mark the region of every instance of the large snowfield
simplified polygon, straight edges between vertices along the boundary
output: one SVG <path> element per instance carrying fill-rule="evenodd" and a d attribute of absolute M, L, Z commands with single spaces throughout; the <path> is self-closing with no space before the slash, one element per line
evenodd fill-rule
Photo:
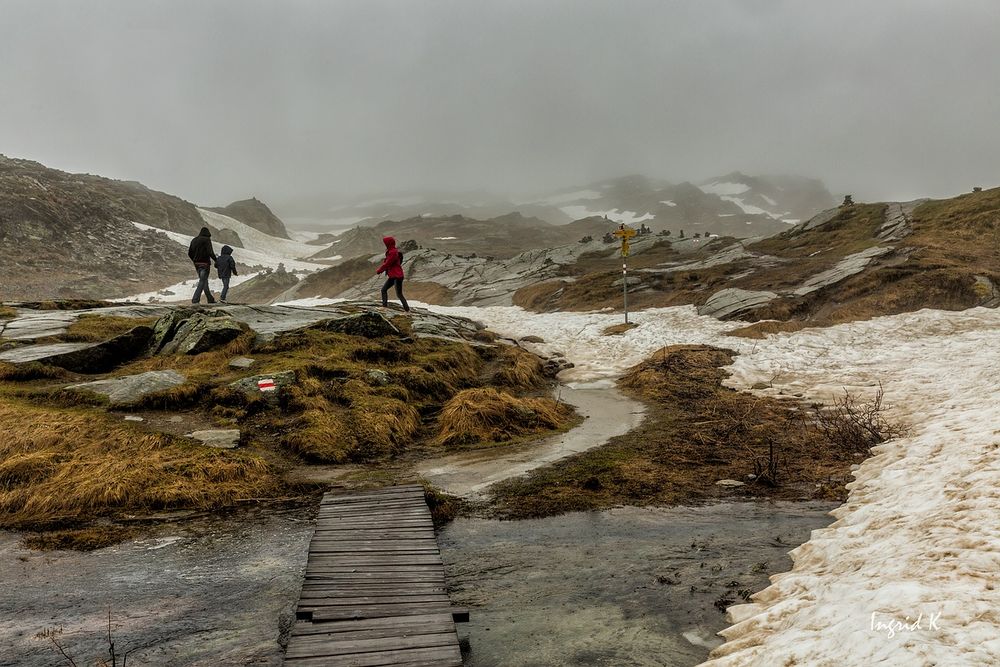
<path fill-rule="evenodd" d="M 793 570 L 773 576 L 771 586 L 755 595 L 752 603 L 729 608 L 733 625 L 722 633 L 727 641 L 706 666 L 934 665 L 1000 665 L 1000 518 L 1000 311 L 986 309 L 950 312 L 928 310 L 820 329 L 809 329 L 756 341 L 720 335 L 736 325 L 698 316 L 690 307 L 647 310 L 632 315 L 639 326 L 620 336 L 602 336 L 604 327 L 621 322 L 621 314 L 532 314 L 517 308 L 432 308 L 477 319 L 499 333 L 517 338 L 532 334 L 543 337 L 540 352 L 558 351 L 578 365 L 566 374 L 576 383 L 605 382 L 665 344 L 704 342 L 738 350 L 727 384 L 743 390 L 762 382 L 772 386 L 763 393 L 793 395 L 827 403 L 845 390 L 866 398 L 882 383 L 892 418 L 909 426 L 908 436 L 882 445 L 857 469 L 847 502 L 833 513 L 837 520 L 792 552 Z"/>

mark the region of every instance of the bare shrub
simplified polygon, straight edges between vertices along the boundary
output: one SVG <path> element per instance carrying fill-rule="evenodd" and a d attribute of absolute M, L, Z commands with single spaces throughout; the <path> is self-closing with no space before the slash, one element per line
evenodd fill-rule
<path fill-rule="evenodd" d="M 884 391 L 880 382 L 878 390 L 871 400 L 864 402 L 860 401 L 845 389 L 843 397 L 837 398 L 831 407 L 817 410 L 817 424 L 823 437 L 832 444 L 850 453 L 869 455 L 874 446 L 905 435 L 906 430 L 903 425 L 889 420 L 885 414 L 887 407 L 884 403 Z"/>

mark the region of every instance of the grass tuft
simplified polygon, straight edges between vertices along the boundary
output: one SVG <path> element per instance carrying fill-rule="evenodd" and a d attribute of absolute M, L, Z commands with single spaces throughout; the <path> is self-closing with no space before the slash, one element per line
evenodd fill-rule
<path fill-rule="evenodd" d="M 492 388 L 462 390 L 445 404 L 438 419 L 439 432 L 434 443 L 450 447 L 483 443 L 499 443 L 537 432 L 560 428 L 569 423 L 573 413 L 568 406 L 547 398 L 519 398 Z"/>

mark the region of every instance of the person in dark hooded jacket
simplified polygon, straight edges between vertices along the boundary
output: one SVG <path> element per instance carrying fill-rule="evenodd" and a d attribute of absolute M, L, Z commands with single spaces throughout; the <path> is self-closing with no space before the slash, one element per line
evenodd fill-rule
<path fill-rule="evenodd" d="M 209 304 L 214 304 L 215 300 L 210 292 L 208 283 L 212 261 L 218 259 L 212 246 L 210 229 L 203 227 L 198 236 L 194 237 L 190 243 L 188 253 L 198 273 L 199 281 L 192 299 L 192 303 L 199 304 L 203 290 Z"/>
<path fill-rule="evenodd" d="M 220 255 L 216 261 L 216 265 L 218 276 L 222 282 L 223 288 L 220 297 L 220 302 L 226 303 L 230 280 L 231 276 L 238 275 L 234 258 L 232 256 L 233 248 L 228 245 L 224 245 L 221 249 Z"/>
<path fill-rule="evenodd" d="M 402 267 L 403 255 L 396 247 L 395 239 L 390 236 L 382 238 L 387 249 L 384 261 L 376 271 L 377 275 L 385 272 L 388 278 L 381 290 L 382 306 L 387 307 L 389 288 L 394 285 L 397 298 L 405 311 L 409 312 L 408 304 L 403 295 L 402 286 L 404 274 Z"/>

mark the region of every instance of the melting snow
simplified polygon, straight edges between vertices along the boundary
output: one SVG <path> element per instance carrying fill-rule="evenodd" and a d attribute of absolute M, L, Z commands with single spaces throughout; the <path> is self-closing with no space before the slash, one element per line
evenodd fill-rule
<path fill-rule="evenodd" d="M 928 310 L 825 328 L 774 335 L 758 342 L 720 335 L 736 325 L 698 316 L 691 307 L 652 309 L 633 314 L 639 326 L 619 336 L 602 336 L 602 328 L 621 321 L 621 315 L 608 313 L 532 314 L 515 307 L 449 308 L 430 306 L 435 311 L 478 319 L 502 334 L 520 337 L 534 333 L 547 341 L 536 346 L 541 353 L 562 352 L 578 366 L 565 372 L 565 379 L 578 383 L 606 383 L 665 344 L 704 342 L 738 350 L 728 385 L 744 389 L 762 381 L 774 387 L 761 393 L 801 394 L 808 400 L 829 401 L 846 388 L 862 397 L 883 384 L 893 417 L 911 425 L 910 436 L 880 445 L 855 473 L 847 503 L 833 513 L 837 520 L 793 551 L 793 571 L 773 576 L 771 586 L 754 596 L 754 603 L 730 608 L 734 625 L 722 633 L 728 641 L 706 666 L 887 664 L 1000 665 L 1000 518 L 1000 448 L 996 407 L 1000 402 L 1000 311 L 982 308 L 959 312 Z M 891 633 L 886 627 L 895 621 L 910 626 Z"/>
<path fill-rule="evenodd" d="M 453 236 L 448 236 L 446 237 L 434 237 L 434 240 L 455 240 L 458 238 Z"/>
<path fill-rule="evenodd" d="M 670 207 L 675 207 L 676 203 L 671 200 L 662 200 L 658 202 L 660 203 Z"/>
<path fill-rule="evenodd" d="M 760 194 L 761 198 L 765 200 L 770 206 L 776 206 L 777 202 L 771 198 L 766 195 L 762 194 Z"/>

